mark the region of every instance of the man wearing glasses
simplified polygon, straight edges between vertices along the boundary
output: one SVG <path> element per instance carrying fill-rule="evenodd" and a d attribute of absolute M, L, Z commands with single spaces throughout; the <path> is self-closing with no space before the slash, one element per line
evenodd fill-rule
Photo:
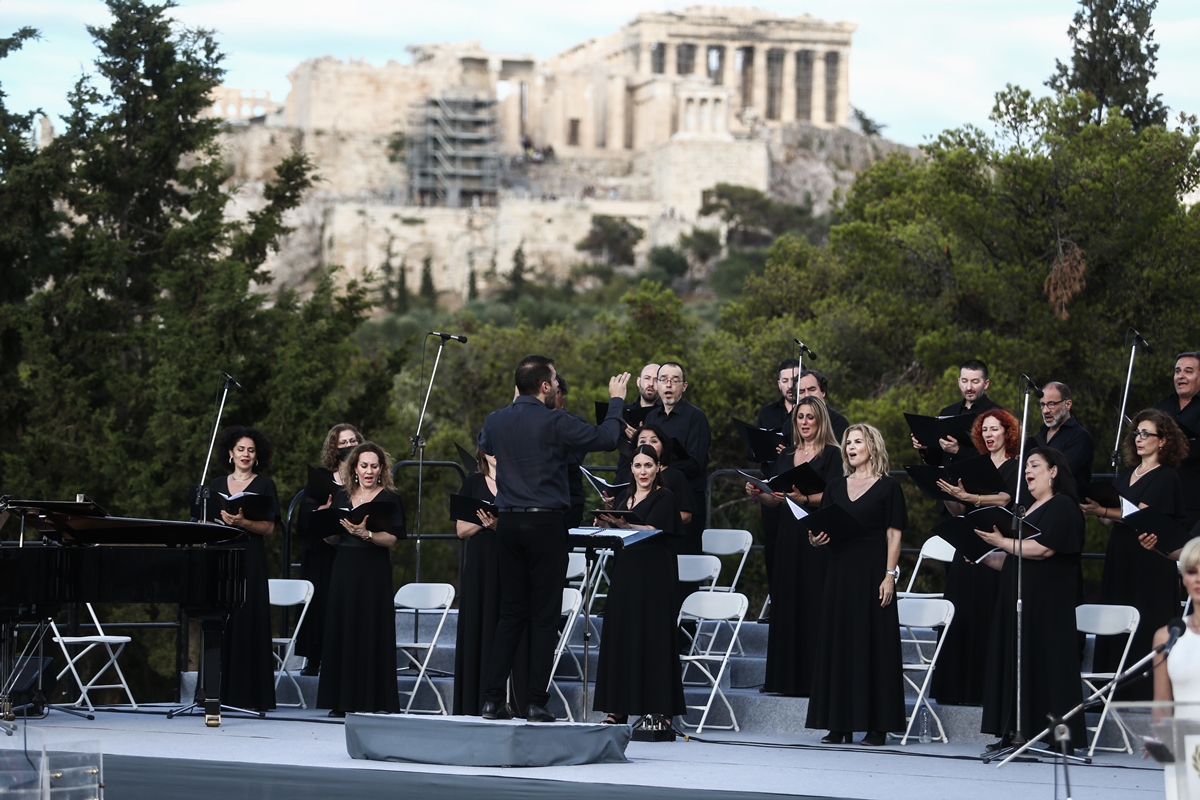
<path fill-rule="evenodd" d="M 1178 470 L 1180 480 L 1183 486 L 1188 526 L 1200 524 L 1200 441 L 1196 438 L 1200 432 L 1200 400 L 1196 399 L 1200 391 L 1200 352 L 1181 352 L 1176 358 L 1174 377 L 1175 396 L 1167 396 L 1152 406 L 1167 413 L 1176 420 L 1188 441 L 1188 453 Z M 1194 530 L 1192 535 L 1200 535 L 1200 530 Z"/>
<path fill-rule="evenodd" d="M 660 365 L 657 377 L 657 388 L 661 405 L 653 409 L 646 418 L 646 424 L 658 424 L 669 438 L 678 440 L 688 457 L 681 460 L 672 459 L 672 469 L 679 469 L 688 480 L 693 493 L 693 515 L 685 536 L 674 539 L 680 553 L 700 554 L 701 550 L 702 533 L 706 524 L 705 497 L 708 456 L 711 439 L 710 425 L 704 412 L 683 398 L 688 386 L 682 364 L 668 361 Z"/>
<path fill-rule="evenodd" d="M 1044 424 L 1033 438 L 1037 446 L 1053 448 L 1063 453 L 1078 487 L 1082 487 L 1091 482 L 1094 445 L 1092 436 L 1071 413 L 1072 403 L 1070 388 L 1062 382 L 1050 382 L 1043 387 L 1043 396 L 1039 404 Z"/>

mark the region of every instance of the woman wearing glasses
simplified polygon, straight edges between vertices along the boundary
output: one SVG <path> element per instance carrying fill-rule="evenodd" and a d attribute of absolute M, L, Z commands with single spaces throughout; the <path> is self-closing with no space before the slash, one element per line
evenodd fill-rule
<path fill-rule="evenodd" d="M 1151 650 L 1153 634 L 1179 613 L 1180 590 L 1176 562 L 1165 554 L 1142 546 L 1136 531 L 1123 523 L 1121 508 L 1106 508 L 1087 498 L 1080 506 L 1085 513 L 1095 516 L 1111 529 L 1101 587 L 1100 603 L 1135 606 L 1142 615 L 1129 652 L 1129 661 L 1143 657 Z M 1115 478 L 1114 487 L 1122 497 L 1141 508 L 1153 507 L 1182 523 L 1186 512 L 1177 468 L 1187 454 L 1187 443 L 1177 423 L 1166 412 L 1148 408 L 1134 416 L 1129 435 L 1123 445 L 1124 462 L 1131 467 Z M 1095 650 L 1095 671 L 1114 671 L 1124 649 L 1124 637 L 1098 637 Z M 1152 685 L 1143 681 L 1131 685 L 1118 694 L 1121 700 L 1151 700 Z"/>

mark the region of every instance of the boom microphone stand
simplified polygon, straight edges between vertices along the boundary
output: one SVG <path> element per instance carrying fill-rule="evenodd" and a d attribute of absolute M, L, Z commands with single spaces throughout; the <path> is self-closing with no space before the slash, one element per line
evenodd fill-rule
<path fill-rule="evenodd" d="M 1126 335 L 1128 342 L 1129 334 L 1132 333 L 1132 342 L 1130 346 L 1130 357 L 1116 431 L 1116 437 L 1110 459 L 1110 463 L 1115 473 L 1119 464 L 1122 427 L 1126 419 L 1127 402 L 1130 388 L 1135 359 L 1139 345 L 1149 353 L 1153 353 L 1154 349 L 1137 330 L 1130 327 Z"/>
<path fill-rule="evenodd" d="M 207 475 L 224 408 L 230 387 L 234 387 L 240 392 L 245 393 L 245 388 L 226 372 L 221 373 L 224 380 L 222 392 L 215 418 L 209 447 L 204 463 L 201 481 L 195 490 L 193 499 L 197 501 L 201 507 L 201 523 L 208 523 L 208 500 L 210 496 L 210 491 L 207 486 Z"/>

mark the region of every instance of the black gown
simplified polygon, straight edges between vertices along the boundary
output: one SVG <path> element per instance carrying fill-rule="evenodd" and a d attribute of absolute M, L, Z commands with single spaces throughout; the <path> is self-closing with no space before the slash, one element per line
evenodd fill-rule
<path fill-rule="evenodd" d="M 275 663 L 272 649 L 271 612 L 264 536 L 244 532 L 238 541 L 245 541 L 246 600 L 244 604 L 230 616 L 224 630 L 222 655 L 221 702 L 226 705 L 253 710 L 264 711 L 276 708 L 274 679 Z M 270 478 L 258 474 L 243 491 L 255 494 L 269 495 L 272 499 L 270 515 L 274 523 L 280 516 L 276 486 Z M 209 488 L 226 496 L 230 494 L 226 476 L 212 480 Z"/>
<path fill-rule="evenodd" d="M 488 673 L 501 599 L 499 547 L 496 531 L 484 528 L 466 540 L 463 571 L 459 578 L 453 714 L 478 716 L 485 700 Z M 519 714 L 523 714 L 528 704 L 526 693 L 528 681 L 528 643 L 519 646 L 513 669 L 514 704 Z M 494 496 L 488 487 L 485 476 L 473 472 L 464 482 L 459 494 L 494 503 Z"/>
<path fill-rule="evenodd" d="M 944 598 L 952 602 L 955 609 L 955 616 L 945 638 L 931 682 L 930 694 L 940 704 L 981 705 L 995 606 L 1000 592 L 1000 572 L 984 565 L 966 561 L 956 552 L 953 560 L 947 565 Z M 1019 459 L 1009 458 L 998 469 L 1011 497 L 1015 496 Z"/>
<path fill-rule="evenodd" d="M 322 664 L 318 687 L 317 707 L 347 712 L 380 712 L 396 713 L 400 710 L 396 669 L 396 635 L 392 568 L 389 549 L 344 533 L 340 537 L 330 587 L 323 640 Z M 404 511 L 399 495 L 383 489 L 375 498 L 375 502 L 391 502 L 395 507 L 387 530 L 401 540 L 406 532 Z M 343 488 L 334 499 L 334 508 L 350 508 L 350 500 Z M 377 519 L 367 522 L 374 528 Z"/>
<path fill-rule="evenodd" d="M 771 580 L 771 611 L 768 639 L 764 691 L 790 696 L 809 697 L 812 680 L 812 659 L 819 633 L 819 621 L 824 615 L 824 592 L 830 554 L 828 547 L 815 547 L 808 543 L 807 531 L 801 528 L 786 502 L 777 506 L 780 510 L 774 560 L 774 574 Z M 809 463 L 828 485 L 841 477 L 843 472 L 840 448 L 829 445 Z M 788 450 L 780 454 L 774 467 L 774 475 L 793 468 L 794 451 Z M 804 510 L 815 511 L 815 506 Z"/>
<path fill-rule="evenodd" d="M 856 501 L 850 501 L 845 477 L 829 483 L 823 496 L 822 507 L 836 503 L 847 511 L 872 534 L 840 546 L 829 544 L 830 555 L 817 648 L 813 656 L 813 678 L 806 727 L 836 731 L 903 731 L 906 720 L 902 671 L 902 655 L 896 599 L 882 608 L 878 594 L 887 569 L 887 529 L 907 527 L 906 507 L 900 484 L 893 478 L 882 476 Z"/>
<path fill-rule="evenodd" d="M 1081 668 L 1075 615 L 1084 531 L 1083 515 L 1073 498 L 1060 493 L 1027 514 L 1026 522 L 1042 531 L 1034 541 L 1055 551 L 1054 556 L 1041 560 L 1024 559 L 1022 570 L 1023 625 L 1022 650 L 1022 733 L 1031 738 L 1048 726 L 1047 713 L 1060 715 L 1082 702 Z M 983 696 L 982 732 L 1002 736 L 1012 733 L 1016 726 L 1016 621 L 1017 559 L 1009 554 L 1001 571 L 1001 590 L 994 617 Z M 1083 715 L 1077 714 L 1068 721 L 1073 748 L 1087 746 Z"/>
<path fill-rule="evenodd" d="M 679 650 L 678 608 L 675 587 L 678 583 L 678 561 L 668 538 L 677 534 L 678 514 L 673 493 L 668 489 L 658 489 L 633 508 L 648 525 L 662 529 L 662 533 L 620 551 L 616 556 L 605 611 L 603 635 L 599 649 L 594 708 L 615 714 L 643 715 L 653 713 L 672 716 L 686 714 Z M 615 508 L 628 508 L 629 490 L 623 490 L 616 498 Z"/>
<path fill-rule="evenodd" d="M 1176 562 L 1155 551 L 1148 551 L 1139 544 L 1137 531 L 1118 521 L 1111 528 L 1101 586 L 1100 602 L 1104 604 L 1131 605 L 1139 610 L 1140 619 L 1126 662 L 1131 663 L 1151 652 L 1154 633 L 1180 614 L 1180 581 Z M 1122 473 L 1113 483 L 1120 494 L 1135 505 L 1146 504 L 1183 523 L 1186 513 L 1182 488 L 1177 470 L 1162 465 L 1143 476 L 1131 485 L 1132 469 Z M 1097 636 L 1093 669 L 1100 672 L 1114 672 L 1125 645 L 1125 636 Z M 1118 691 L 1117 700 L 1152 700 L 1153 684 L 1151 680 L 1141 680 Z"/>
<path fill-rule="evenodd" d="M 296 653 L 306 658 L 306 672 L 318 670 L 321 661 L 325 616 L 334 561 L 338 548 L 324 541 L 323 537 L 309 530 L 307 513 L 326 503 L 327 497 L 315 498 L 305 497 L 298 520 L 298 526 L 304 545 L 300 570 L 300 578 L 311 582 L 314 587 L 314 593 L 305 616 L 305 620 L 296 644 Z M 319 471 L 333 480 L 334 472 L 318 466 Z"/>

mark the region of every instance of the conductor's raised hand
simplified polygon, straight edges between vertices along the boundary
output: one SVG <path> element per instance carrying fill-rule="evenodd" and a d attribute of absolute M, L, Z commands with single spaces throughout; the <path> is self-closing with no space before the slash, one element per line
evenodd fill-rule
<path fill-rule="evenodd" d="M 631 375 L 628 371 L 616 376 L 610 377 L 609 386 L 610 398 L 618 398 L 623 400 L 626 397 L 627 387 Z"/>

